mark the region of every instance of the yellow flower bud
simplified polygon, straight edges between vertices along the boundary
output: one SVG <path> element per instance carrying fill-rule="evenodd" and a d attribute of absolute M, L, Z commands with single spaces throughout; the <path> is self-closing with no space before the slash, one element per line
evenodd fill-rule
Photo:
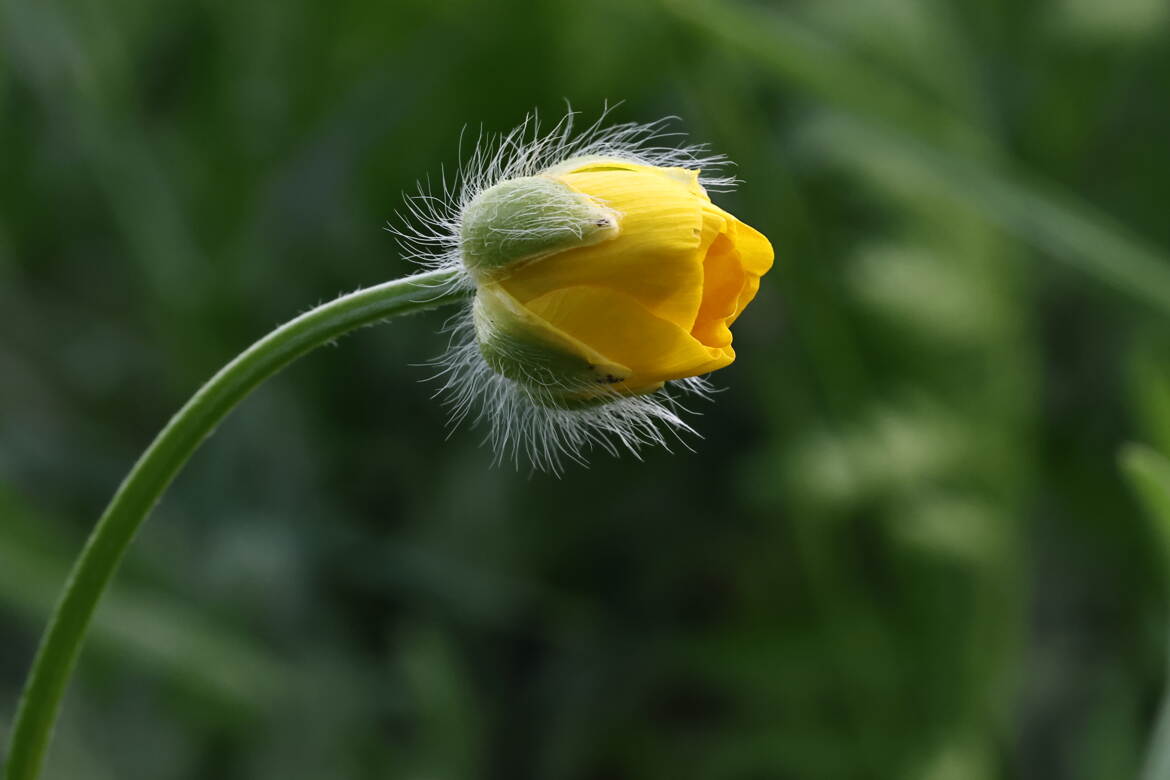
<path fill-rule="evenodd" d="M 506 181 L 484 191 L 465 208 L 461 231 L 464 262 L 478 286 L 473 315 L 479 348 L 490 368 L 527 388 L 539 402 L 568 407 L 653 392 L 668 381 L 701 375 L 729 365 L 735 358 L 730 327 L 758 291 L 760 277 L 773 265 L 773 250 L 766 237 L 710 202 L 696 170 L 640 164 L 623 160 L 591 157 L 570 159 L 537 175 Z"/>
<path fill-rule="evenodd" d="M 565 459 L 582 462 L 588 448 L 637 452 L 643 445 L 669 446 L 670 438 L 692 430 L 682 415 L 679 393 L 706 394 L 712 387 L 701 377 L 735 360 L 730 327 L 759 290 L 760 277 L 771 268 L 774 253 L 766 237 L 710 202 L 706 189 L 729 189 L 735 181 L 717 173 L 726 160 L 697 146 L 676 145 L 663 121 L 604 126 L 605 118 L 576 134 L 572 112 L 543 135 L 534 116 L 509 133 L 480 139 L 452 182 L 445 182 L 440 194 L 425 188 L 406 205 L 416 224 L 396 229 L 407 251 L 427 268 L 455 271 L 449 283 L 475 290 L 471 306 L 449 322 L 450 346 L 435 363 L 453 425 L 468 418 L 487 425 L 487 438 L 499 458 L 526 455 L 535 467 L 559 472 Z"/>

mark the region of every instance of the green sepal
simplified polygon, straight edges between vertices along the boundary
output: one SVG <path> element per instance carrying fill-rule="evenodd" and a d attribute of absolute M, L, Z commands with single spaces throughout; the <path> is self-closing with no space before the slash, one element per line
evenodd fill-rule
<path fill-rule="evenodd" d="M 591 245 L 615 237 L 619 231 L 619 215 L 590 197 L 571 188 L 557 179 L 545 176 L 510 179 L 485 190 L 474 198 L 463 211 L 460 228 L 461 251 L 464 264 L 477 279 L 492 279 L 506 277 L 508 267 L 569 249 Z"/>
<path fill-rule="evenodd" d="M 479 349 L 489 368 L 522 386 L 535 403 L 560 408 L 584 408 L 611 401 L 620 396 L 615 388 L 625 382 L 630 374 L 629 369 L 608 359 L 534 315 L 498 285 L 488 283 L 479 288 L 473 306 L 473 315 Z"/>

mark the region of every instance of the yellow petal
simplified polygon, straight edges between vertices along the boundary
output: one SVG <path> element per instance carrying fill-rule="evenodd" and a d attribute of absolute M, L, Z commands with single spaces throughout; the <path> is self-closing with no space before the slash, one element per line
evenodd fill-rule
<path fill-rule="evenodd" d="M 690 193 L 709 201 L 709 195 L 699 181 L 701 170 L 678 167 L 667 167 L 649 166 L 629 161 L 602 157 L 588 157 L 571 159 L 547 172 L 558 177 L 567 173 L 574 173 L 621 170 L 662 176 L 682 183 Z"/>
<path fill-rule="evenodd" d="M 738 303 L 747 279 L 739 254 L 730 238 L 720 234 L 708 251 L 704 263 L 704 287 L 702 303 L 691 334 L 704 344 L 711 347 L 723 347 L 732 344 L 732 334 L 728 327 L 728 320 L 734 317 L 739 310 Z"/>
<path fill-rule="evenodd" d="M 741 265 L 746 274 L 745 284 L 739 295 L 735 312 L 727 321 L 728 325 L 732 324 L 755 296 L 759 289 L 760 277 L 772 267 L 774 260 L 774 251 L 768 239 L 761 233 L 745 223 L 732 219 L 729 224 L 730 235 L 740 259 Z"/>
<path fill-rule="evenodd" d="M 588 286 L 576 286 L 551 291 L 528 302 L 527 309 L 553 327 L 604 356 L 610 361 L 627 367 L 631 373 L 626 382 L 627 388 L 636 388 L 674 379 L 704 374 L 730 364 L 735 359 L 731 347 L 713 348 L 705 346 L 676 324 L 654 315 L 632 297 L 604 288 Z"/>
<path fill-rule="evenodd" d="M 629 368 L 616 363 L 533 313 L 514 299 L 499 284 L 487 283 L 479 286 L 473 307 L 476 331 L 482 354 L 494 369 L 510 378 L 531 385 L 577 389 L 615 384 L 626 380 L 632 373 Z"/>
<path fill-rule="evenodd" d="M 601 244 L 564 251 L 518 268 L 502 284 L 523 304 L 558 289 L 573 286 L 605 287 L 632 297 L 653 314 L 689 331 L 695 321 L 702 295 L 704 241 L 712 241 L 722 225 L 712 227 L 713 219 L 704 215 L 706 202 L 690 191 L 685 181 L 642 166 L 612 161 L 561 175 L 559 179 L 574 189 L 598 199 L 621 215 L 619 236 Z"/>
<path fill-rule="evenodd" d="M 774 251 L 772 245 L 764 235 L 747 224 L 736 219 L 732 218 L 731 223 L 731 236 L 742 259 L 745 271 L 758 277 L 763 275 L 772 267 L 774 260 Z"/>

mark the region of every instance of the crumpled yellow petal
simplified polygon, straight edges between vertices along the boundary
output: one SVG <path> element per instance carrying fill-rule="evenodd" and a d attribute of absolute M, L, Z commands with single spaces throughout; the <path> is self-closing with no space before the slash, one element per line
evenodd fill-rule
<path fill-rule="evenodd" d="M 738 313 L 738 302 L 747 281 L 747 276 L 742 266 L 739 254 L 730 238 L 725 235 L 719 235 L 708 251 L 704 263 L 704 280 L 703 299 L 691 334 L 705 345 L 712 347 L 723 347 L 732 344 L 732 335 L 727 322 Z"/>
<path fill-rule="evenodd" d="M 731 325 L 738 317 L 759 291 L 760 279 L 774 264 L 774 251 L 770 242 L 762 233 L 733 217 L 729 221 L 729 234 L 739 255 L 741 264 L 746 276 L 745 285 L 738 298 L 735 312 L 727 321 L 727 325 Z"/>
<path fill-rule="evenodd" d="M 730 326 L 758 292 L 761 275 L 769 269 L 773 262 L 773 250 L 768 240 L 752 228 L 720 210 L 726 218 L 725 231 L 710 246 L 704 260 L 704 296 L 691 334 L 708 346 L 719 347 L 729 345 L 732 340 Z"/>
<path fill-rule="evenodd" d="M 632 297 L 606 288 L 587 286 L 574 286 L 551 291 L 527 302 L 528 309 L 551 326 L 588 345 L 612 362 L 628 367 L 631 373 L 625 384 L 633 388 L 706 373 L 728 365 L 735 359 L 731 347 L 715 348 L 705 346 L 679 325 L 656 316 Z"/>
<path fill-rule="evenodd" d="M 595 245 L 568 250 L 517 268 L 502 284 L 519 302 L 526 303 L 555 290 L 575 286 L 601 287 L 627 294 L 656 316 L 689 331 L 695 321 L 702 297 L 703 277 L 702 259 L 706 248 L 724 226 L 705 213 L 704 202 L 692 193 L 689 176 L 663 175 L 659 170 L 622 162 L 593 163 L 559 177 L 566 185 L 600 200 L 620 214 L 620 232 L 615 238 Z"/>

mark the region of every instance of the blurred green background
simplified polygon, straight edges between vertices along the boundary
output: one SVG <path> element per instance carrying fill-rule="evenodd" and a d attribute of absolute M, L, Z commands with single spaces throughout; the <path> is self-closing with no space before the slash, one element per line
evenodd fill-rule
<path fill-rule="evenodd" d="M 713 378 L 726 391 L 698 409 L 696 450 L 595 460 L 558 478 L 492 466 L 478 430 L 447 431 L 423 363 L 443 349 L 438 312 L 363 331 L 298 363 L 246 402 L 196 456 L 144 529 L 98 615 L 47 764 L 46 778 L 357 778 L 547 780 L 864 778 L 930 780 L 1170 777 L 1170 737 L 1154 739 L 1164 679 L 1170 518 L 1170 328 L 1170 7 L 1162 0 L 793 0 L 789 2 L 401 2 L 0 0 L 0 727 L 6 732 L 22 679 L 66 567 L 133 458 L 204 378 L 268 329 L 325 298 L 411 272 L 384 226 L 418 179 L 457 166 L 461 128 L 505 131 L 534 109 L 555 120 L 568 100 L 589 122 L 616 101 L 615 122 L 679 115 L 681 130 L 736 160 L 743 186 L 717 202 L 771 236 L 780 261 L 735 331 L 740 361 Z"/>

